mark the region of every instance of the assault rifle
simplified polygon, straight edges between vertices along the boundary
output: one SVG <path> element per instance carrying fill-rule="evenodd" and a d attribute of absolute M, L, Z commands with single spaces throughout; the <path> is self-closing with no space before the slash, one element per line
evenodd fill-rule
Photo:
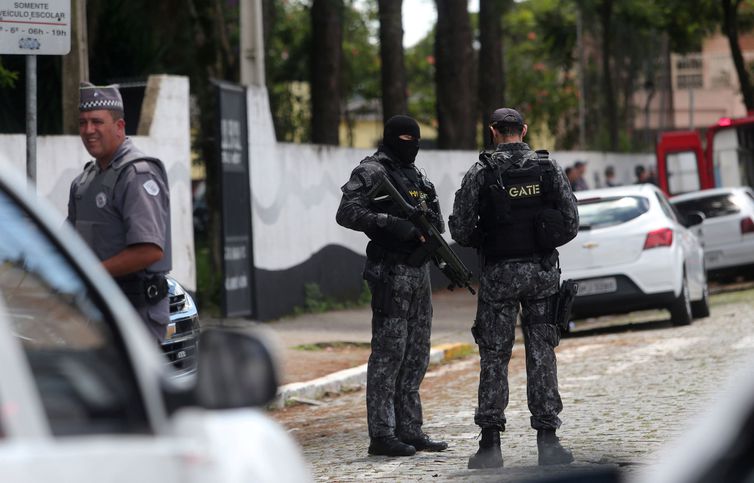
<path fill-rule="evenodd" d="M 378 201 L 387 197 L 391 198 L 402 210 L 406 216 L 421 233 L 425 241 L 408 258 L 408 263 L 425 260 L 431 257 L 439 269 L 451 282 L 447 289 L 452 290 L 456 287 L 466 287 L 473 295 L 477 294 L 470 284 L 472 273 L 463 263 L 445 241 L 442 236 L 432 223 L 427 219 L 426 215 L 428 208 L 424 201 L 414 206 L 406 200 L 391 181 L 387 175 L 383 175 L 379 183 L 371 191 L 368 197 Z"/>

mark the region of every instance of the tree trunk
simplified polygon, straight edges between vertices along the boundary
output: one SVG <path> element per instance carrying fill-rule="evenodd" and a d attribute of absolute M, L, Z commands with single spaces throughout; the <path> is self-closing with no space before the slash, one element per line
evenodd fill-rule
<path fill-rule="evenodd" d="M 192 82 L 193 94 L 198 103 L 200 129 L 198 145 L 206 168 L 206 200 L 209 211 L 209 222 L 206 241 L 197 240 L 199 245 L 205 243 L 209 249 L 211 266 L 208 286 L 198 288 L 200 303 L 212 302 L 219 305 L 222 287 L 223 259 L 222 254 L 220 212 L 221 207 L 220 178 L 221 174 L 216 135 L 217 111 L 215 86 L 210 82 L 213 79 L 237 82 L 239 78 L 239 65 L 228 40 L 226 20 L 225 2 L 221 0 L 189 0 L 186 5 L 196 41 L 197 64 L 205 68 L 198 68 Z"/>
<path fill-rule="evenodd" d="M 607 122 L 609 142 L 609 149 L 615 151 L 618 147 L 618 132 L 617 109 L 612 77 L 611 64 L 611 23 L 613 0 L 603 0 L 600 5 L 599 10 L 602 29 L 602 62 L 603 80 L 604 102 L 605 114 Z"/>
<path fill-rule="evenodd" d="M 502 34 L 501 24 L 505 5 L 501 0 L 480 0 L 479 9 L 479 36 L 480 46 L 478 66 L 478 91 L 479 111 L 483 128 L 483 137 L 485 145 L 491 145 L 487 128 L 492 112 L 499 107 L 503 107 L 505 100 L 505 85 Z"/>
<path fill-rule="evenodd" d="M 473 62 L 472 35 L 466 0 L 436 0 L 438 14 L 435 43 L 435 74 L 437 91 L 438 137 L 438 148 L 443 149 L 473 149 L 477 148 L 476 137 L 476 112 L 473 91 Z"/>
<path fill-rule="evenodd" d="M 407 114 L 406 75 L 404 61 L 402 19 L 401 9 L 403 0 L 378 0 L 380 29 L 379 35 L 380 39 L 381 75 L 383 120 L 386 120 L 396 114 Z"/>
<path fill-rule="evenodd" d="M 754 112 L 754 92 L 747 68 L 744 60 L 739 41 L 738 34 L 738 8 L 740 4 L 740 0 L 722 0 L 723 16 L 723 30 L 728 39 L 733 60 L 738 76 L 744 103 L 748 113 Z"/>
<path fill-rule="evenodd" d="M 79 82 L 89 79 L 89 62 L 87 36 L 86 0 L 72 0 L 71 5 L 71 53 L 62 57 L 62 124 L 63 134 L 78 134 Z"/>
<path fill-rule="evenodd" d="M 314 0 L 311 9 L 312 32 L 311 83 L 312 127 L 312 142 L 320 144 L 339 145 L 340 105 L 340 82 L 342 51 L 342 28 L 343 6 L 342 0 Z"/>

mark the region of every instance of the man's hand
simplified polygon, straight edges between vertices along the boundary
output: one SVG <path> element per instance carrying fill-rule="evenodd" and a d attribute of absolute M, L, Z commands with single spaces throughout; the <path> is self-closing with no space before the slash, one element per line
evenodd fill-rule
<path fill-rule="evenodd" d="M 408 220 L 391 216 L 389 216 L 386 230 L 395 236 L 401 241 L 421 240 L 421 242 L 425 242 L 425 238 L 412 222 Z"/>

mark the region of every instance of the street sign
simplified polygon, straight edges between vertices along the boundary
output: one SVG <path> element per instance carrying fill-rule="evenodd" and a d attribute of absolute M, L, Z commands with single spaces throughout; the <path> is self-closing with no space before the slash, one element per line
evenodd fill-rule
<path fill-rule="evenodd" d="M 70 50 L 71 24 L 71 15 L 70 0 L 19 1 L 15 0 L 0 0 L 0 54 L 33 55 L 67 55 Z"/>
<path fill-rule="evenodd" d="M 222 310 L 225 317 L 249 317 L 255 315 L 255 300 L 254 271 L 251 217 L 251 194 L 250 189 L 246 89 L 234 84 L 216 81 L 217 109 L 216 134 L 216 147 L 220 165 L 221 220 L 222 224 L 223 270 Z"/>

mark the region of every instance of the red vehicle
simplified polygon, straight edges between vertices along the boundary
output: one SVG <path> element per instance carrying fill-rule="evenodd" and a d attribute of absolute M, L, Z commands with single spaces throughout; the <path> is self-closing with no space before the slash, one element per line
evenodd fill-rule
<path fill-rule="evenodd" d="M 686 192 L 717 187 L 740 186 L 754 186 L 754 114 L 739 119 L 721 118 L 716 124 L 705 129 L 703 133 L 699 131 L 674 131 L 661 134 L 656 148 L 658 184 L 667 195 L 671 196 Z"/>

